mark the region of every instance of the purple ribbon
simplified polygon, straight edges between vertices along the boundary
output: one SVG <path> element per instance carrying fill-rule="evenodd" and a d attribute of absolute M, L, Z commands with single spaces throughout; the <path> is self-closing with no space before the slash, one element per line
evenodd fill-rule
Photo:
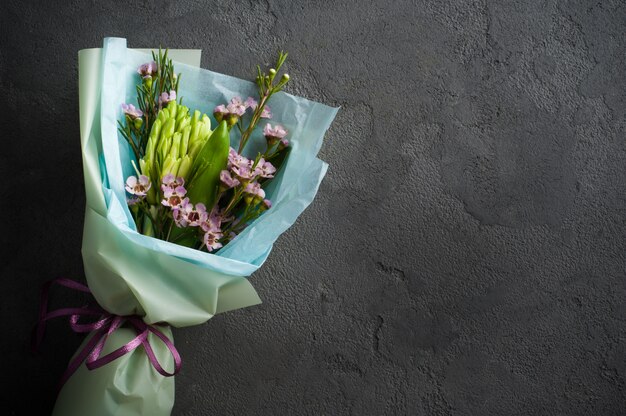
<path fill-rule="evenodd" d="M 60 381 L 59 389 L 79 367 L 84 360 L 88 369 L 92 370 L 103 366 L 132 351 L 142 345 L 150 362 L 157 372 L 166 377 L 174 376 L 180 371 L 182 360 L 172 341 L 155 327 L 147 324 L 138 315 L 124 316 L 114 315 L 97 306 L 93 307 L 87 306 L 76 308 L 63 308 L 48 312 L 48 302 L 50 287 L 55 284 L 71 289 L 91 294 L 90 290 L 87 286 L 73 280 L 65 278 L 58 278 L 47 282 L 42 286 L 39 319 L 33 333 L 32 342 L 32 350 L 36 351 L 41 343 L 45 332 L 45 325 L 48 320 L 59 317 L 69 316 L 70 327 L 77 333 L 85 333 L 94 332 L 93 336 L 69 364 Z M 124 323 L 128 323 L 135 329 L 137 336 L 126 344 L 106 355 L 100 357 L 108 336 L 121 327 Z M 174 371 L 170 373 L 163 368 L 156 357 L 148 339 L 149 332 L 153 334 L 162 340 L 172 355 L 175 365 Z M 98 321 L 83 324 L 79 322 L 80 316 L 98 316 Z"/>

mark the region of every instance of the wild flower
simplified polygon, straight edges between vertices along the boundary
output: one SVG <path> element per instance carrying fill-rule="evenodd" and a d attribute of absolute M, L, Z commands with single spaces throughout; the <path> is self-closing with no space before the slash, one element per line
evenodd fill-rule
<path fill-rule="evenodd" d="M 128 177 L 125 186 L 126 191 L 130 194 L 139 197 L 145 197 L 147 194 L 151 186 L 150 179 L 144 175 L 140 175 L 139 179 L 135 176 Z"/>

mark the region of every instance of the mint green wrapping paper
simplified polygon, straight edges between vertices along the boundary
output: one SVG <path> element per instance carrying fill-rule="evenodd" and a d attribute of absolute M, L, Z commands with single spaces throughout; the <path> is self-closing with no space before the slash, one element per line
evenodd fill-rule
<path fill-rule="evenodd" d="M 117 133 L 117 120 L 121 118 L 121 102 L 135 103 L 136 67 L 152 58 L 144 51 L 127 49 L 125 39 L 105 38 L 103 49 L 81 50 L 79 56 L 80 129 L 87 205 L 86 209 L 82 253 L 87 282 L 98 303 L 109 312 L 119 315 L 141 315 L 147 324 L 165 323 L 177 327 L 202 324 L 218 313 L 258 304 L 260 300 L 247 277 L 260 267 L 267 257 L 276 238 L 291 225 L 312 200 L 328 166 L 316 157 L 324 135 L 338 110 L 281 92 L 270 102 L 275 121 L 287 126 L 292 142 L 292 153 L 266 193 L 275 205 L 216 255 L 187 248 L 138 234 L 126 203 L 124 179 L 133 173 L 128 146 Z M 64 386 L 59 394 L 53 414 L 61 416 L 86 415 L 169 415 L 174 402 L 174 377 L 163 377 L 154 370 L 142 348 L 138 349 L 100 368 L 91 371 L 83 364 Z M 210 114 L 215 105 L 227 101 L 235 95 L 254 96 L 255 84 L 199 68 L 200 51 L 169 50 L 177 71 L 182 73 L 179 95 L 187 106 Z M 115 350 L 136 336 L 134 330 L 123 327 L 108 338 L 103 354 Z M 173 359 L 164 344 L 151 335 L 153 351 L 167 371 L 173 371 Z M 172 340 L 171 331 L 167 325 L 158 326 Z M 199 357 L 183 357 L 183 363 L 195 360 Z M 250 151 L 255 152 L 254 141 Z"/>

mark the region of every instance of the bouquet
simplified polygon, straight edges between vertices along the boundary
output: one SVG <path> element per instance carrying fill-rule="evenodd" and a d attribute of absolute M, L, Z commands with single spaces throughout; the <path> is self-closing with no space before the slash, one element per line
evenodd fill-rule
<path fill-rule="evenodd" d="M 278 82 L 276 77 L 287 56 L 281 52 L 275 67 L 263 74 L 258 65 L 256 81 L 259 99 L 249 97 L 244 101 L 238 96 L 231 98 L 229 103 L 216 106 L 212 113 L 218 125 L 213 131 L 210 117 L 196 109 L 191 115 L 190 109 L 176 99 L 181 76 L 175 73 L 172 61 L 167 59 L 167 52 L 159 51 L 158 56 L 153 53 L 154 60 L 141 65 L 138 71 L 143 81 L 137 86 L 139 109 L 132 104 L 121 104 L 126 120 L 119 123 L 119 131 L 132 149 L 132 163 L 137 175 L 127 177 L 125 189 L 130 196 L 128 200 L 138 231 L 143 234 L 214 253 L 232 240 L 252 222 L 273 205 L 267 198 L 264 189 L 274 177 L 289 152 L 289 142 L 285 137 L 288 133 L 282 125 L 265 123 L 263 130 L 266 145 L 263 153 L 258 152 L 253 160 L 242 155 L 253 133 L 263 119 L 272 119 L 272 113 L 268 103 L 272 95 L 280 91 L 289 80 L 288 74 L 283 74 Z M 238 149 L 232 148 L 230 130 L 236 126 L 238 133 Z"/>
<path fill-rule="evenodd" d="M 182 359 L 176 351 L 170 328 L 202 324 L 216 314 L 261 303 L 247 278 L 264 263 L 276 239 L 311 202 L 328 167 L 316 157 L 324 136 L 338 109 L 283 93 L 290 76 L 280 72 L 288 55 L 280 53 L 275 66 L 266 71 L 258 66 L 254 83 L 199 69 L 200 51 L 176 50 L 152 52 L 127 49 L 125 39 L 107 38 L 102 49 L 83 50 L 79 54 L 79 77 L 81 138 L 87 202 L 82 250 L 87 286 L 62 278 L 55 283 L 92 294 L 96 302 L 91 306 L 47 312 L 43 301 L 37 338 L 43 336 L 43 321 L 68 314 L 74 331 L 89 333 L 65 373 L 53 414 L 62 415 L 169 415 L 174 402 L 174 375 L 180 368 Z M 94 322 L 83 322 L 85 314 L 97 317 Z"/>

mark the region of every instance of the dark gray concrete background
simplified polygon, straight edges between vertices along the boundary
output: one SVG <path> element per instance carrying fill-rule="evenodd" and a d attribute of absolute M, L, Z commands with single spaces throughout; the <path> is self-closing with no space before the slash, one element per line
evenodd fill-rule
<path fill-rule="evenodd" d="M 255 62 L 269 63 L 281 47 L 289 51 L 290 92 L 342 108 L 320 154 L 332 166 L 314 203 L 278 242 L 265 266 L 251 278 L 265 302 L 259 306 L 222 315 L 201 326 L 174 332 L 185 365 L 178 379 L 174 415 L 386 415 L 626 415 L 626 209 L 625 76 L 626 6 L 623 1 L 341 1 L 306 2 L 274 1 L 224 4 L 194 0 L 164 1 L 3 1 L 0 5 L 1 172 L 2 212 L 2 414 L 45 415 L 52 406 L 55 384 L 80 340 L 62 321 L 51 324 L 43 354 L 33 359 L 28 351 L 28 334 L 36 315 L 39 284 L 55 276 L 82 277 L 80 249 L 84 200 L 78 124 L 77 50 L 101 45 L 103 36 L 127 37 L 131 47 L 203 48 L 202 67 L 250 79 Z M 57 293 L 58 304 L 77 302 L 83 297 Z"/>

